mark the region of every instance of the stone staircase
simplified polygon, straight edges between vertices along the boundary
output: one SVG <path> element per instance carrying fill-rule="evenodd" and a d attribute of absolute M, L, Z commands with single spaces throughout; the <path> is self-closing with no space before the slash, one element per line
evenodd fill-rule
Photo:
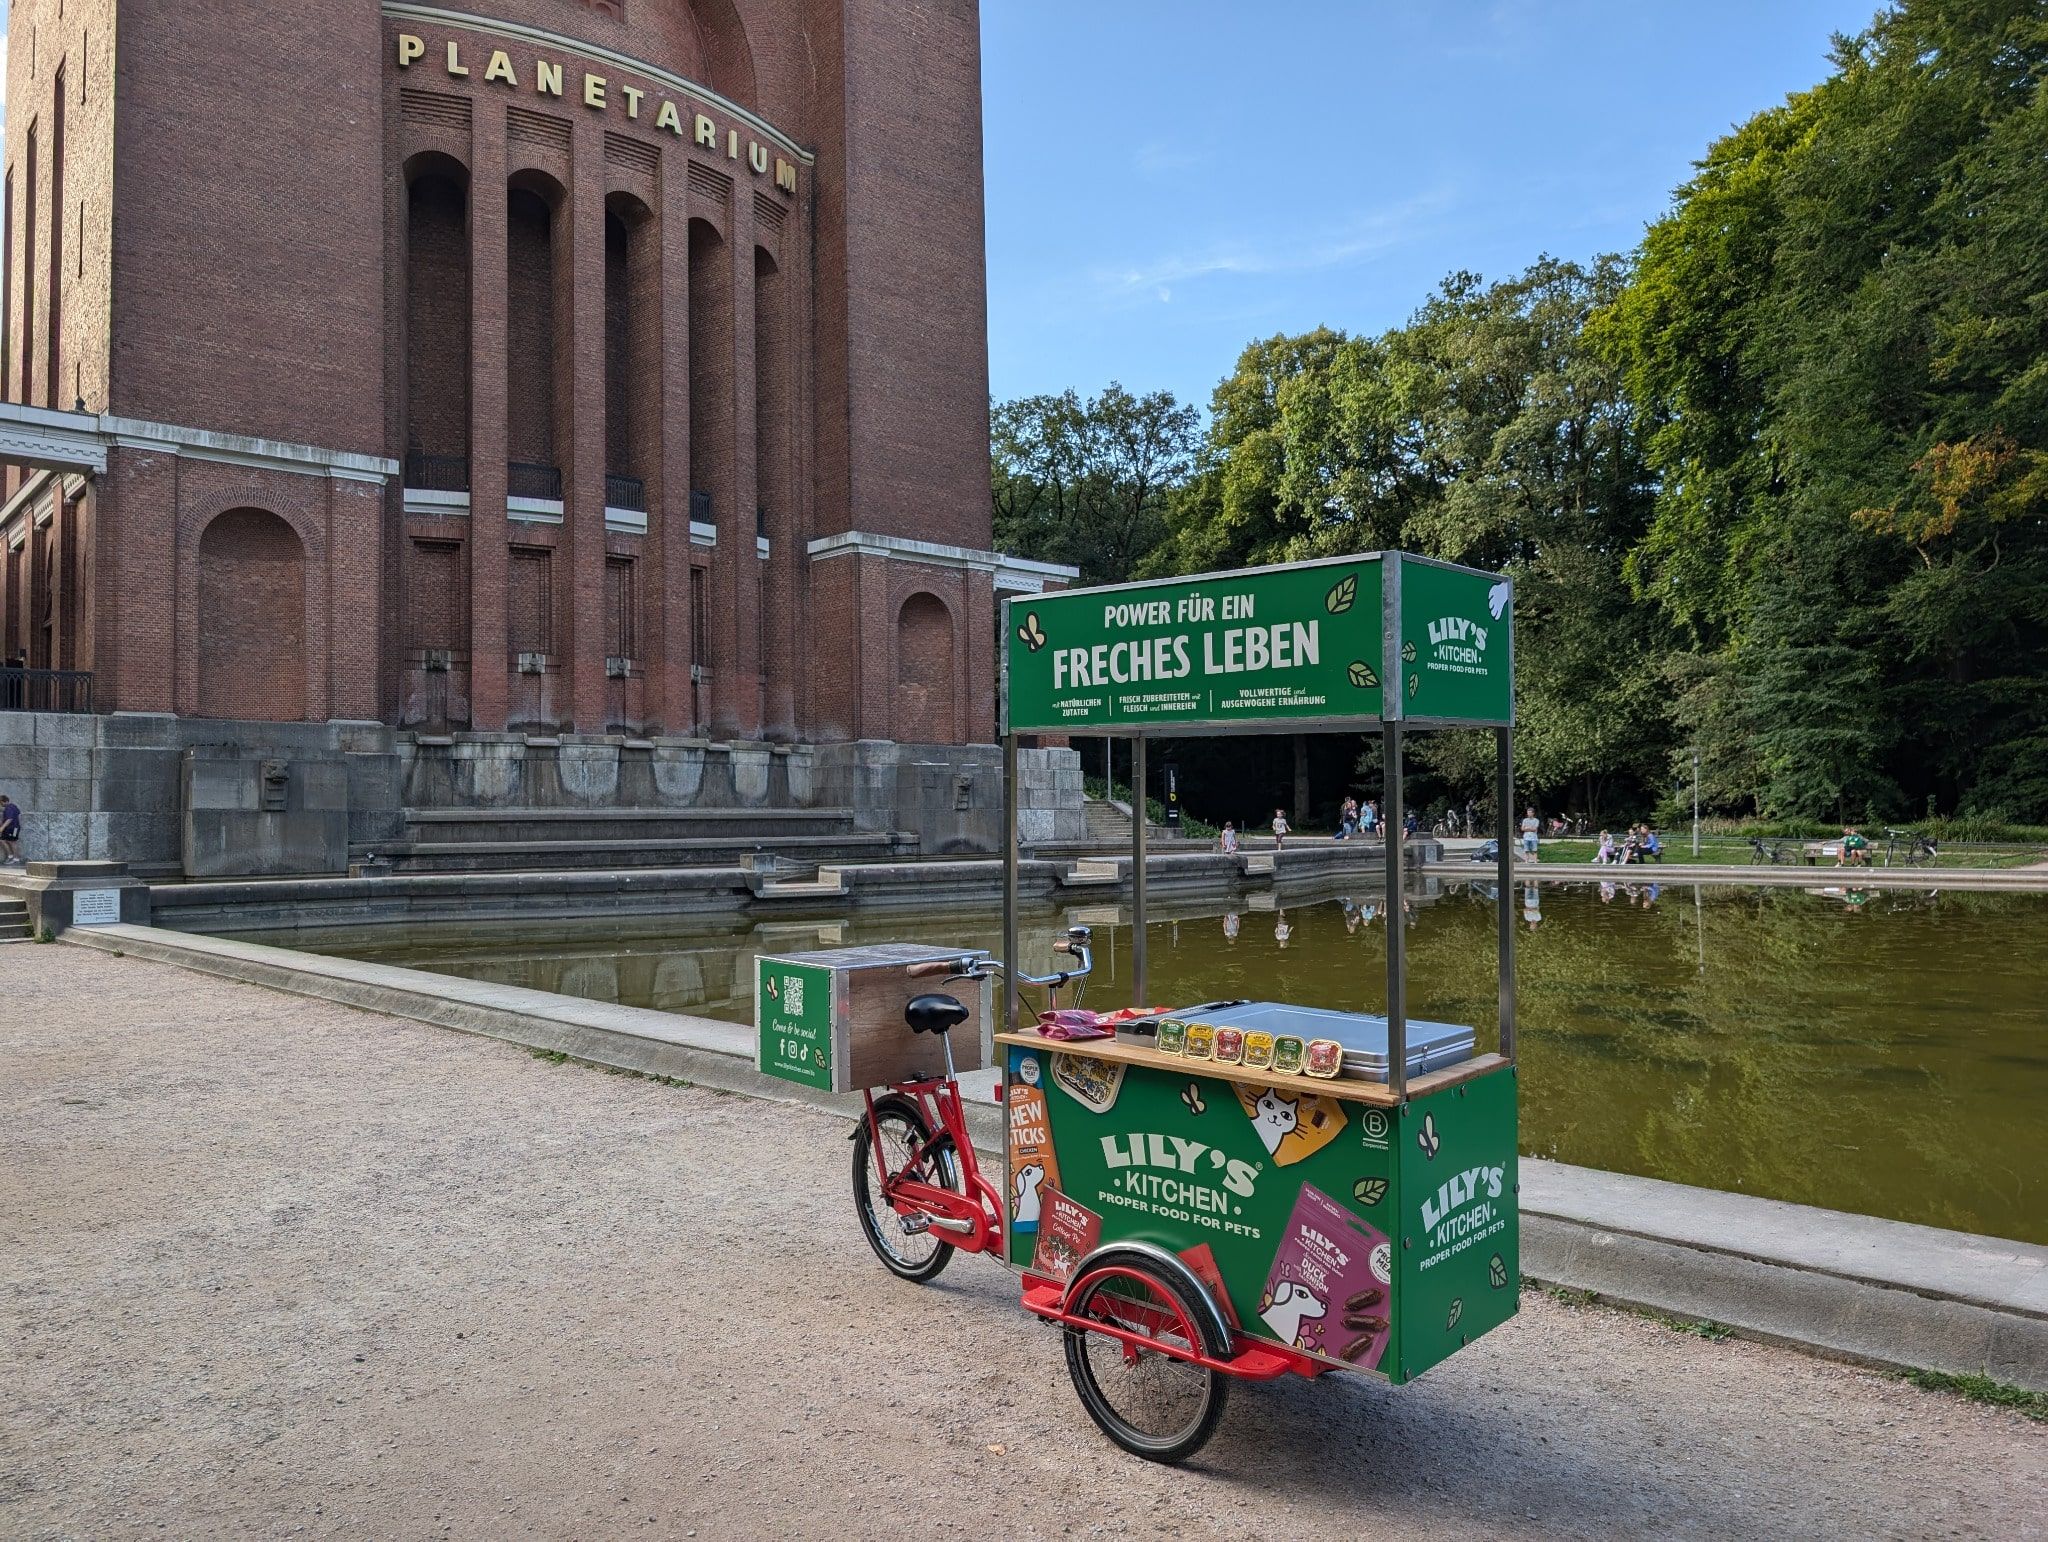
<path fill-rule="evenodd" d="M 1091 843 L 1121 851 L 1129 851 L 1133 837 L 1133 817 L 1127 806 L 1104 799 L 1089 798 L 1083 803 L 1088 839 Z M 1148 835 L 1151 839 L 1162 840 L 1168 838 L 1168 832 L 1160 826 L 1148 823 Z"/>
<path fill-rule="evenodd" d="M 32 932 L 28 909 L 25 901 L 0 899 L 0 943 L 31 940 Z"/>
<path fill-rule="evenodd" d="M 783 855 L 814 863 L 822 859 L 884 858 L 915 852 L 915 839 L 898 833 L 862 831 L 849 808 L 743 809 L 500 809 L 408 809 L 405 838 L 352 850 L 353 859 L 387 859 L 396 873 L 479 872 L 731 866 L 756 853 Z"/>

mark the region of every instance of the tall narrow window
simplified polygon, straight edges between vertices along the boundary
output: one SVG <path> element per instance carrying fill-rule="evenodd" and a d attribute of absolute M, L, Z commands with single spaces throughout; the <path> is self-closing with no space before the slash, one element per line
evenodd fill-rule
<path fill-rule="evenodd" d="M 607 557 L 605 571 L 606 588 L 607 654 L 615 658 L 630 659 L 635 656 L 634 593 L 634 564 L 631 558 Z"/>
<path fill-rule="evenodd" d="M 552 550 L 545 548 L 513 547 L 508 570 L 508 635 L 512 654 L 552 654 Z"/>
<path fill-rule="evenodd" d="M 52 168 L 51 172 L 49 276 L 47 290 L 48 317 L 46 326 L 47 360 L 45 383 L 45 407 L 58 408 L 61 382 L 63 241 L 64 177 L 66 94 L 66 67 L 60 66 L 55 77 L 51 132 Z"/>
<path fill-rule="evenodd" d="M 26 140 L 27 171 L 23 209 L 23 243 L 21 324 L 19 348 L 19 389 L 15 399 L 25 404 L 33 401 L 34 340 L 37 289 L 35 284 L 38 201 L 39 130 L 32 124 Z"/>
<path fill-rule="evenodd" d="M 12 390 L 15 329 L 12 301 L 14 272 L 14 178 L 11 169 L 6 173 L 4 187 L 4 209 L 0 209 L 0 390 L 10 402 L 16 399 Z"/>
<path fill-rule="evenodd" d="M 459 168 L 427 163 L 415 172 L 408 193 L 406 328 L 407 485 L 458 494 L 470 490 L 471 264 L 466 186 L 459 180 Z"/>

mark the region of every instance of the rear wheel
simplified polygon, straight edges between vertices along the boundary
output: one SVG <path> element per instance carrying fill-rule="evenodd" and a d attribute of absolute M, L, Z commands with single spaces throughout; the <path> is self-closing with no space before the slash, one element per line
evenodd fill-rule
<path fill-rule="evenodd" d="M 931 1138 L 929 1125 L 914 1100 L 896 1094 L 875 1100 L 873 1124 L 865 1118 L 857 1125 L 853 1142 L 852 1179 L 856 1211 L 866 1238 L 885 1267 L 903 1279 L 921 1283 L 935 1278 L 951 1260 L 955 1247 L 918 1224 L 921 1218 L 901 1216 L 883 1193 L 876 1160 L 876 1131 L 880 1134 L 881 1162 L 892 1178 L 905 1175 L 942 1187 L 965 1192 L 960 1163 L 947 1136 L 916 1161 L 916 1154 Z"/>
<path fill-rule="evenodd" d="M 1201 1448 L 1213 1434 L 1227 1401 L 1228 1381 L 1224 1373 L 1193 1362 L 1196 1353 L 1218 1358 L 1228 1354 L 1197 1294 L 1201 1286 L 1141 1256 L 1106 1254 L 1089 1267 L 1068 1300 L 1067 1312 L 1087 1325 L 1066 1327 L 1065 1349 L 1070 1375 L 1085 1408 L 1104 1433 L 1126 1450 L 1152 1461 L 1179 1462 Z M 1107 1327 L 1142 1335 L 1150 1343 L 1136 1348 L 1109 1334 Z"/>

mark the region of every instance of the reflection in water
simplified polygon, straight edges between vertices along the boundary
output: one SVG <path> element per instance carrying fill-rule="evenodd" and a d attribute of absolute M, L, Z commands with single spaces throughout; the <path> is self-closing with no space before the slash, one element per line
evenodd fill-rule
<path fill-rule="evenodd" d="M 1510 891 L 1518 918 L 1524 1150 L 1574 1163 L 2046 1243 L 2044 1108 L 2048 1108 L 2048 896 L 1688 887 L 1606 882 Z M 544 943 L 496 945 L 474 934 L 416 936 L 387 949 L 347 945 L 352 956 L 635 1005 L 750 1022 L 753 961 L 757 953 L 895 939 L 999 949 L 999 918 L 881 915 L 733 931 L 680 922 L 662 936 L 622 938 L 608 926 L 567 927 Z M 1275 907 L 1272 895 L 1247 895 L 1233 909 L 1179 905 L 1150 926 L 1151 994 L 1164 1005 L 1240 996 L 1382 1011 L 1385 923 L 1380 899 L 1344 897 Z M 1418 1017 L 1474 1024 L 1487 1048 L 1496 1030 L 1493 886 L 1479 881 L 1403 902 L 1410 942 L 1410 1010 Z M 1058 929 L 1077 919 L 1099 927 L 1094 1006 L 1125 1004 L 1130 935 L 1108 910 L 1029 915 L 1023 928 L 1025 968 L 1049 970 Z"/>

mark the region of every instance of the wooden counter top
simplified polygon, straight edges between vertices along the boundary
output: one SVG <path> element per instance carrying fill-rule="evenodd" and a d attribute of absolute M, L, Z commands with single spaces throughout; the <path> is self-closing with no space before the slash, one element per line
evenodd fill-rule
<path fill-rule="evenodd" d="M 995 1034 L 995 1043 L 1054 1053 L 1070 1053 L 1154 1069 L 1265 1088 L 1298 1091 L 1379 1107 L 1396 1107 L 1396 1099 L 1385 1084 L 1348 1077 L 1322 1079 L 1165 1054 L 1154 1049 L 1120 1043 L 1113 1038 L 1065 1042 L 1044 1038 L 1034 1029 Z M 1507 1066 L 1498 1054 L 1483 1054 L 1443 1069 L 1410 1078 L 1405 1093 L 1412 1102 Z"/>

